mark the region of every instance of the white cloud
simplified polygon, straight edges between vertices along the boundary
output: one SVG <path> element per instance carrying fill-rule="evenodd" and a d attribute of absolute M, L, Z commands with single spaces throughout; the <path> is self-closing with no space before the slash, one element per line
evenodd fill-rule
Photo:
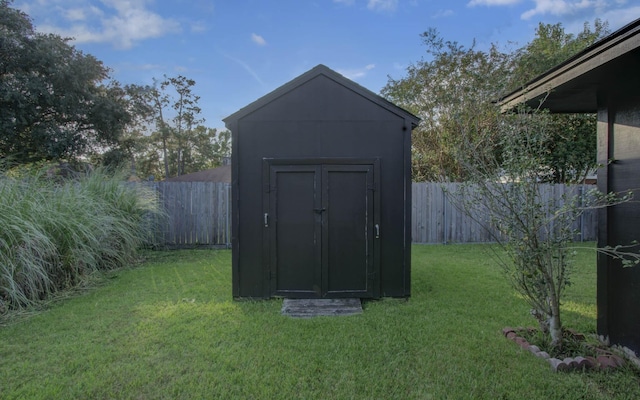
<path fill-rule="evenodd" d="M 611 29 L 616 30 L 631 22 L 636 19 L 640 16 L 640 6 L 632 6 L 627 8 L 621 9 L 612 10 L 605 12 L 598 16 L 602 21 L 608 21 Z"/>
<path fill-rule="evenodd" d="M 398 5 L 399 0 L 367 0 L 367 7 L 370 11 L 385 12 L 391 12 L 395 11 Z M 333 0 L 334 3 L 341 4 L 347 6 L 353 6 L 356 2 L 356 0 Z M 410 4 L 415 6 L 416 4 L 415 0 L 411 0 Z"/>
<path fill-rule="evenodd" d="M 639 15 L 638 10 L 639 6 L 632 6 L 624 7 L 629 2 L 626 0 L 528 0 L 527 3 L 533 3 L 533 6 L 521 14 L 521 19 L 526 20 L 547 15 L 558 17 L 572 16 L 581 18 L 580 27 L 584 21 L 584 18 L 588 19 L 590 15 L 610 22 L 610 27 L 623 26 L 617 22 L 623 20 L 629 22 Z M 524 0 L 470 0 L 466 5 L 470 7 L 479 6 L 508 6 L 520 3 Z"/>
<path fill-rule="evenodd" d="M 141 70 L 152 70 L 161 69 L 165 67 L 159 64 L 154 64 L 146 63 L 148 64 L 143 64 L 139 65 L 136 67 L 134 68 Z"/>
<path fill-rule="evenodd" d="M 367 73 L 375 68 L 375 64 L 368 64 L 365 66 L 360 68 L 350 69 L 338 69 L 337 72 L 349 79 L 356 80 L 363 77 L 367 75 Z"/>
<path fill-rule="evenodd" d="M 265 46 L 267 43 L 265 39 L 261 36 L 257 34 L 253 33 L 251 35 L 251 40 L 256 44 L 260 46 Z"/>
<path fill-rule="evenodd" d="M 64 11 L 64 15 L 65 19 L 72 21 L 82 21 L 86 19 L 87 17 L 86 13 L 86 9 L 80 8 L 72 8 L 74 9 L 69 9 Z"/>
<path fill-rule="evenodd" d="M 602 8 L 604 5 L 602 0 L 583 0 L 577 1 L 555 0 L 534 0 L 535 4 L 534 8 L 524 12 L 521 16 L 522 19 L 527 20 L 537 15 L 544 15 L 548 14 L 558 16 L 570 15 L 591 8 Z"/>
<path fill-rule="evenodd" d="M 197 22 L 192 22 L 190 25 L 190 31 L 196 33 L 200 33 L 205 32 L 209 30 L 209 27 L 207 23 L 202 21 L 195 21 Z"/>
<path fill-rule="evenodd" d="M 398 4 L 398 0 L 368 0 L 367 9 L 375 11 L 395 11 Z"/>
<path fill-rule="evenodd" d="M 170 18 L 165 18 L 147 8 L 148 0 L 105 0 L 95 1 L 91 4 L 78 7 L 76 1 L 71 0 L 67 1 L 58 1 L 56 6 L 46 10 L 57 13 L 61 20 L 53 20 L 57 15 L 53 15 L 47 20 L 54 21 L 37 26 L 39 31 L 55 33 L 65 37 L 72 37 L 76 43 L 112 43 L 116 48 L 129 49 L 137 42 L 147 39 L 160 37 L 181 30 L 178 22 Z M 45 7 L 41 0 L 36 0 L 36 4 L 24 4 L 25 8 L 42 11 L 42 7 Z"/>
<path fill-rule="evenodd" d="M 436 19 L 449 17 L 454 15 L 454 11 L 450 9 L 445 9 L 447 10 L 438 10 L 434 15 L 433 13 L 432 18 Z"/>
<path fill-rule="evenodd" d="M 236 63 L 239 65 L 250 75 L 262 86 L 266 86 L 262 80 L 258 75 L 247 63 L 242 60 L 225 53 L 221 53 L 223 56 Z"/>
<path fill-rule="evenodd" d="M 609 28 L 614 31 L 626 25 L 636 19 L 640 14 L 640 6 L 636 5 L 623 8 L 619 8 L 606 11 L 601 10 L 591 17 L 588 22 L 592 24 L 596 18 L 609 23 Z M 582 32 L 584 25 L 584 20 L 580 19 L 566 24 L 566 31 L 575 34 Z"/>
<path fill-rule="evenodd" d="M 471 0 L 467 5 L 467 6 L 471 7 L 480 5 L 489 6 L 498 6 L 511 5 L 519 3 L 522 0 Z"/>

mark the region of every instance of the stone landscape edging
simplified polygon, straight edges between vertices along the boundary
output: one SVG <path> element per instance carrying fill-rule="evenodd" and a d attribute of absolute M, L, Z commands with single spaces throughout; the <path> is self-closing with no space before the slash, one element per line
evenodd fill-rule
<path fill-rule="evenodd" d="M 518 332 L 534 329 L 535 328 L 525 328 L 521 327 L 515 328 L 507 327 L 502 330 L 503 335 L 517 344 L 523 349 L 528 351 L 535 355 L 548 361 L 553 371 L 556 372 L 560 371 L 567 372 L 577 370 L 590 370 L 594 369 L 603 370 L 611 370 L 625 365 L 625 360 L 617 354 L 596 347 L 596 350 L 599 355 L 597 357 L 587 356 L 568 357 L 561 360 L 550 356 L 547 352 L 543 351 L 536 345 L 532 345 L 524 338 L 518 335 Z M 579 339 L 585 339 L 584 335 L 571 331 L 574 336 Z"/>

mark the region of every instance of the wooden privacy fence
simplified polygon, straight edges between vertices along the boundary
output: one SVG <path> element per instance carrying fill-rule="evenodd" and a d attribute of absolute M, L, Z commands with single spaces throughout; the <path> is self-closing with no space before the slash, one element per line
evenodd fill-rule
<path fill-rule="evenodd" d="M 201 246 L 210 247 L 230 247 L 231 241 L 231 187 L 230 183 L 210 182 L 150 182 L 143 185 L 149 185 L 156 190 L 159 202 L 163 206 L 166 216 L 159 221 L 158 227 L 155 237 L 157 244 L 167 247 L 184 248 Z"/>
<path fill-rule="evenodd" d="M 492 233 L 488 232 L 477 222 L 456 206 L 451 194 L 457 192 L 461 184 L 457 183 L 412 183 L 412 239 L 414 243 L 463 243 L 486 242 L 494 241 Z M 563 195 L 570 195 L 574 194 L 582 196 L 595 187 L 594 185 L 558 185 L 549 184 L 541 186 L 542 201 L 555 203 L 559 208 L 562 204 Z M 597 210 L 587 210 L 574 224 L 573 229 L 579 233 L 575 240 L 589 241 L 596 240 L 597 230 Z"/>
<path fill-rule="evenodd" d="M 160 221 L 155 237 L 158 244 L 162 246 L 179 248 L 200 246 L 211 247 L 230 247 L 231 239 L 231 185 L 227 183 L 201 182 L 152 182 L 144 184 L 156 190 L 158 198 L 166 213 L 166 218 Z M 447 193 L 455 193 L 460 184 L 454 183 L 412 183 L 412 239 L 414 243 L 468 243 L 493 241 L 492 235 L 456 206 Z M 554 201 L 561 205 L 563 193 L 583 194 L 595 187 L 591 185 L 543 185 L 544 201 Z M 574 225 L 574 229 L 580 234 L 577 240 L 591 241 L 596 239 L 596 210 L 587 210 Z"/>

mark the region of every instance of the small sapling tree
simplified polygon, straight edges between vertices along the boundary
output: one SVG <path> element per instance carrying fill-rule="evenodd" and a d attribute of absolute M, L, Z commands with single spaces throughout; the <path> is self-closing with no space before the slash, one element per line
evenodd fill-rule
<path fill-rule="evenodd" d="M 580 237 L 575 228 L 575 222 L 588 209 L 610 206 L 629 199 L 631 194 L 601 194 L 596 190 L 580 193 L 579 186 L 565 188 L 559 203 L 550 193 L 561 188 L 544 182 L 549 171 L 545 162 L 548 158 L 548 143 L 553 132 L 550 128 L 548 115 L 540 112 L 531 113 L 523 111 L 503 116 L 500 126 L 501 133 L 498 143 L 502 151 L 498 152 L 491 146 L 478 146 L 476 134 L 473 140 L 461 140 L 474 148 L 461 147 L 456 156 L 468 180 L 454 193 L 449 193 L 455 204 L 471 216 L 492 235 L 497 245 L 494 252 L 498 263 L 502 266 L 512 285 L 530 306 L 532 315 L 536 318 L 543 333 L 549 335 L 551 345 L 556 348 L 562 348 L 562 327 L 560 307 L 565 288 L 569 285 L 574 251 L 573 242 Z M 611 256 L 622 258 L 630 265 L 638 261 L 638 255 L 619 247 L 600 250 Z M 464 137 L 468 132 L 460 132 Z"/>

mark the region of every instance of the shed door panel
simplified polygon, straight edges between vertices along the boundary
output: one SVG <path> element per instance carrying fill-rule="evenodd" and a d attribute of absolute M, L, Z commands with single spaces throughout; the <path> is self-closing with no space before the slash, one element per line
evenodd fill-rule
<path fill-rule="evenodd" d="M 373 218 L 373 166 L 323 166 L 322 202 L 324 211 L 323 226 L 323 289 L 333 297 L 342 296 L 367 296 L 371 286 L 368 279 L 372 276 Z"/>
<path fill-rule="evenodd" d="M 319 168 L 312 166 L 281 166 L 272 168 L 271 173 L 272 188 L 276 189 L 271 191 L 271 213 L 275 227 L 275 235 L 272 235 L 271 254 L 271 264 L 275 274 L 275 278 L 272 282 L 272 291 L 277 295 L 289 295 L 295 292 L 305 297 L 318 295 L 320 290 L 320 254 L 318 246 L 320 239 L 320 226 L 317 222 L 319 217 L 314 210 L 320 207 L 318 188 L 320 177 Z"/>
<path fill-rule="evenodd" d="M 305 298 L 312 297 L 374 297 L 374 203 L 373 198 L 374 176 L 373 165 L 270 165 L 269 170 L 268 210 L 270 219 L 267 248 L 271 278 L 271 293 L 276 296 Z"/>

